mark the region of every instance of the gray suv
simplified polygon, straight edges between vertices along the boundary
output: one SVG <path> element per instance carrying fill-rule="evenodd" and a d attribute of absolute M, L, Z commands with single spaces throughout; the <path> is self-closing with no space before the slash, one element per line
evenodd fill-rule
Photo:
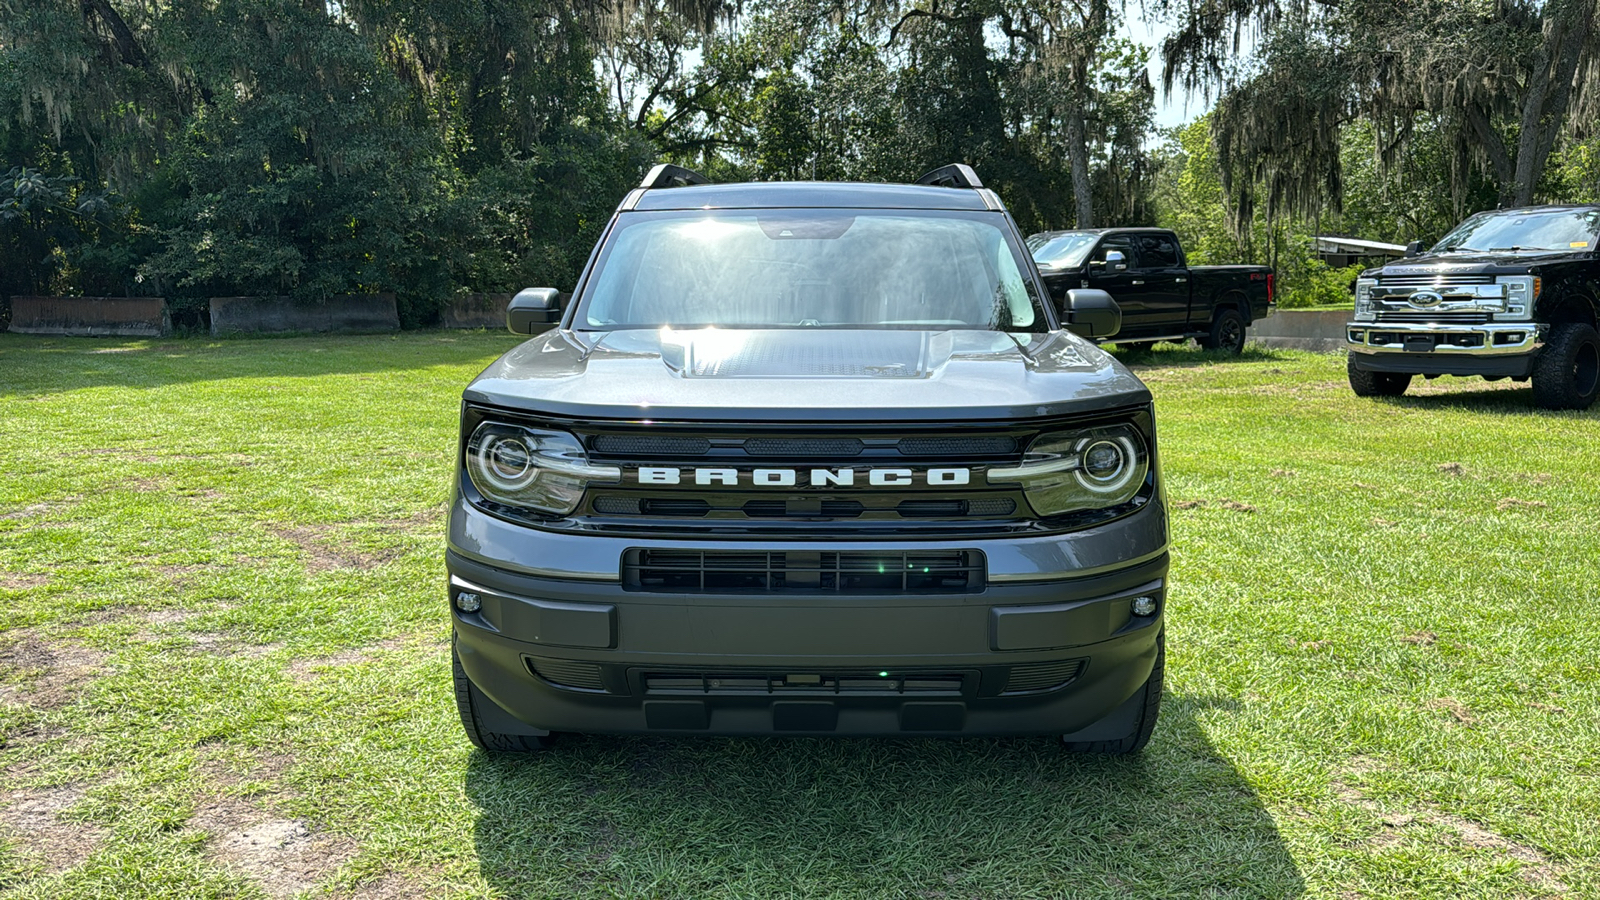
<path fill-rule="evenodd" d="M 486 751 L 542 750 L 555 732 L 932 736 L 1058 734 L 1072 750 L 1128 754 L 1144 747 L 1158 718 L 1169 540 L 1150 391 L 1088 339 L 1116 332 L 1119 311 L 1102 291 L 1070 291 L 1054 309 L 1016 227 L 995 194 L 966 166 L 944 166 L 914 184 L 711 183 L 689 170 L 660 165 L 617 208 L 569 299 L 551 288 L 522 291 L 507 312 L 511 331 L 537 335 L 491 364 L 464 392 L 447 558 L 456 696 L 467 738 Z"/>

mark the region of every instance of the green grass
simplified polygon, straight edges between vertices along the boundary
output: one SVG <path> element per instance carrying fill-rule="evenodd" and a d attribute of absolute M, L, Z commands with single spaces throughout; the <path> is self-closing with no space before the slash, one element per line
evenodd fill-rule
<path fill-rule="evenodd" d="M 1063 757 L 1050 740 L 762 740 L 577 737 L 544 757 L 499 760 L 468 749 L 450 697 L 442 528 L 460 387 L 515 338 L 497 334 L 408 334 L 400 337 L 158 342 L 0 338 L 0 896 L 20 898 L 347 896 L 660 897 L 1600 897 L 1600 415 L 1533 411 L 1526 387 L 1441 378 L 1396 401 L 1360 401 L 1347 391 L 1340 357 L 1253 349 L 1234 362 L 1169 347 L 1128 357 L 1155 391 L 1173 516 L 1174 562 L 1166 704 L 1153 744 L 1138 760 Z"/>

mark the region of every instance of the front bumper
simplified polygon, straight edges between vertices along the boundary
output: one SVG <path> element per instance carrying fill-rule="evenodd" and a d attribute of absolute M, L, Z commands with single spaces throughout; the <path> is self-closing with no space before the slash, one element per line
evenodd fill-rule
<path fill-rule="evenodd" d="M 1530 374 L 1535 355 L 1542 345 L 1542 326 L 1531 322 L 1464 325 L 1392 323 L 1353 321 L 1346 325 L 1347 345 L 1356 367 L 1371 371 L 1441 375 L 1520 377 Z"/>
<path fill-rule="evenodd" d="M 738 594 L 689 595 L 627 591 L 619 584 L 554 580 L 512 572 L 448 553 L 452 599 L 460 590 L 478 594 L 481 610 L 463 614 L 451 603 L 459 661 L 475 686 L 515 722 L 534 730 L 621 733 L 924 735 L 1075 734 L 1075 740 L 1115 739 L 1132 728 L 1131 700 L 1152 672 L 1164 609 L 1168 556 L 1164 553 L 1113 572 L 1069 580 L 990 585 L 979 593 L 926 595 Z M 1146 595 L 1158 600 L 1154 615 L 1134 616 L 1131 601 Z"/>

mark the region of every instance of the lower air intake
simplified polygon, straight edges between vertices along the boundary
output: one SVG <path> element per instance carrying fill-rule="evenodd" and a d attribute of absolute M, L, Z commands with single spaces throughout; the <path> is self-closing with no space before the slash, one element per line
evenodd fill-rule
<path fill-rule="evenodd" d="M 527 657 L 526 662 L 530 672 L 540 678 L 557 686 L 589 690 L 604 690 L 600 666 L 595 663 L 582 661 Z"/>
<path fill-rule="evenodd" d="M 1064 686 L 1077 678 L 1083 668 L 1084 660 L 1080 659 L 1016 665 L 1011 668 L 1009 677 L 1004 694 L 1025 693 L 1056 689 Z"/>
<path fill-rule="evenodd" d="M 987 565 L 980 550 L 812 552 L 808 551 L 759 552 L 631 549 L 624 552 L 622 579 L 625 590 L 670 593 L 815 593 L 880 594 L 975 593 L 984 589 Z"/>

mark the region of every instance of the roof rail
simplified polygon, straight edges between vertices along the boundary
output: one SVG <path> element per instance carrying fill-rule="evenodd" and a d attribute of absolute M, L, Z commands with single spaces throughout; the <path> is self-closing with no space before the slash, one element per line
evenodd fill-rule
<path fill-rule="evenodd" d="M 984 187 L 976 173 L 970 166 L 958 163 L 936 168 L 920 176 L 915 183 L 919 185 L 925 185 L 975 189 Z"/>
<path fill-rule="evenodd" d="M 697 172 L 683 167 L 664 163 L 654 166 L 646 175 L 639 187 L 647 189 L 685 186 L 710 183 L 709 179 Z"/>

